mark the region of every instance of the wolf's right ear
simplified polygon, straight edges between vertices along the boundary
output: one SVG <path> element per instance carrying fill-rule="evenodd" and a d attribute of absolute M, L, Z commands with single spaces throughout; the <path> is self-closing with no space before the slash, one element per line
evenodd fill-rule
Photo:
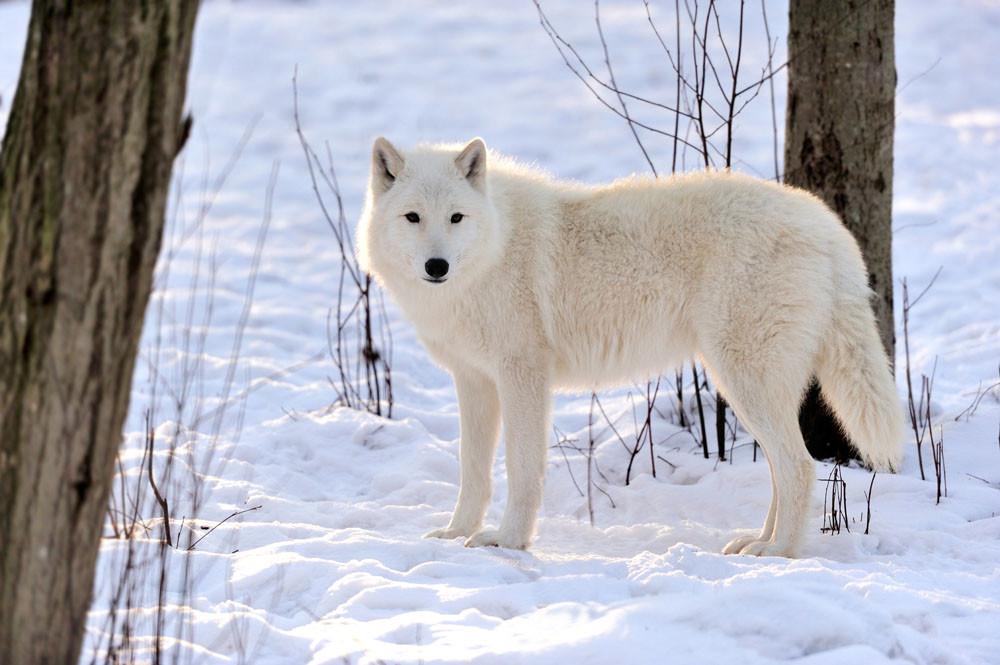
<path fill-rule="evenodd" d="M 372 153 L 371 187 L 375 195 L 379 195 L 389 190 L 404 167 L 404 159 L 390 142 L 383 137 L 378 137 L 374 143 Z"/>
<path fill-rule="evenodd" d="M 455 164 L 459 171 L 467 180 L 471 186 L 480 192 L 484 191 L 486 179 L 487 153 L 486 146 L 482 138 L 477 137 L 470 141 L 462 150 L 455 159 Z"/>

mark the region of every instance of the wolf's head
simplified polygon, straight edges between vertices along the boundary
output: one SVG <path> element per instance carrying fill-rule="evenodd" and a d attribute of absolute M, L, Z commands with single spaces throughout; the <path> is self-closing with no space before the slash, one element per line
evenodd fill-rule
<path fill-rule="evenodd" d="M 370 178 L 365 209 L 358 226 L 358 257 L 362 267 L 390 288 L 451 289 L 470 283 L 496 260 L 503 247 L 496 211 L 490 201 L 487 178 L 487 149 L 482 139 L 476 138 L 464 146 L 424 146 L 405 152 L 398 151 L 389 141 L 380 137 L 374 142 Z"/>

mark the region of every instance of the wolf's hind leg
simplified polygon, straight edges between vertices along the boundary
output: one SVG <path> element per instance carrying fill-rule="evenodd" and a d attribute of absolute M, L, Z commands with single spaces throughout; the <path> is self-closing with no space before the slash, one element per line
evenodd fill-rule
<path fill-rule="evenodd" d="M 768 514 L 759 536 L 755 538 L 742 538 L 730 543 L 724 551 L 730 553 L 792 557 L 796 555 L 808 517 L 807 511 L 810 506 L 814 464 L 805 447 L 797 420 L 798 403 L 743 407 L 739 398 L 729 397 L 739 418 L 760 443 L 768 460 L 772 478 L 772 495 Z"/>
<path fill-rule="evenodd" d="M 742 423 L 757 439 L 764 451 L 771 471 L 772 497 L 767 517 L 759 536 L 739 536 L 726 546 L 724 553 L 754 555 L 795 556 L 807 521 L 814 471 L 814 464 L 805 447 L 797 417 L 802 391 L 807 381 L 810 364 L 807 359 L 788 354 L 779 360 L 772 355 L 766 365 L 755 372 L 753 363 L 720 362 L 718 358 L 705 358 L 706 365 Z"/>
<path fill-rule="evenodd" d="M 766 519 L 764 524 L 759 533 L 753 533 L 742 535 L 732 539 L 723 549 L 723 554 L 738 554 L 742 551 L 744 547 L 755 541 L 770 541 L 773 534 L 777 510 L 777 491 L 774 481 L 774 473 L 769 461 L 768 464 L 770 471 L 772 490 L 772 494 Z"/>
<path fill-rule="evenodd" d="M 453 373 L 458 398 L 460 415 L 460 451 L 461 481 L 458 499 L 450 524 L 442 529 L 437 529 L 425 534 L 425 538 L 448 538 L 469 537 L 481 528 L 486 508 L 492 492 L 491 477 L 492 466 L 500 430 L 500 404 L 496 387 L 491 378 L 469 367 Z"/>

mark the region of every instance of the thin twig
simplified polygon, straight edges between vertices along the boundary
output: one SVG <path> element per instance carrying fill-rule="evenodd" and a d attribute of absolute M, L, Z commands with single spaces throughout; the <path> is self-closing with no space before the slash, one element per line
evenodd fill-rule
<path fill-rule="evenodd" d="M 228 516 L 213 526 L 204 534 L 190 545 L 187 549 L 187 551 L 191 551 L 195 549 L 196 545 L 209 535 L 220 526 L 234 517 L 248 512 L 257 510 L 262 508 L 262 505 L 258 505 L 253 507 L 233 512 Z"/>

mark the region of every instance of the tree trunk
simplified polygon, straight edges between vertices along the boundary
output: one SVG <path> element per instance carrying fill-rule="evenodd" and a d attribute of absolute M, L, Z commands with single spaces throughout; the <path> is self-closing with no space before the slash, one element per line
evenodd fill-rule
<path fill-rule="evenodd" d="M 875 294 L 873 305 L 884 347 L 892 360 L 895 346 L 891 256 L 891 220 L 895 75 L 894 56 L 894 0 L 790 0 L 788 49 L 789 56 L 785 146 L 785 183 L 812 191 L 826 202 L 841 218 L 859 243 L 869 272 L 869 283 Z M 799 416 L 807 446 L 814 457 L 845 459 L 856 456 L 824 403 L 814 381 Z"/>
<path fill-rule="evenodd" d="M 76 663 L 82 639 L 115 457 L 128 404 L 131 376 L 161 237 L 172 162 L 184 140 L 187 126 L 181 119 L 197 1 L 85 2 L 34 0 L 19 83 L 0 152 L 0 663 Z"/>

